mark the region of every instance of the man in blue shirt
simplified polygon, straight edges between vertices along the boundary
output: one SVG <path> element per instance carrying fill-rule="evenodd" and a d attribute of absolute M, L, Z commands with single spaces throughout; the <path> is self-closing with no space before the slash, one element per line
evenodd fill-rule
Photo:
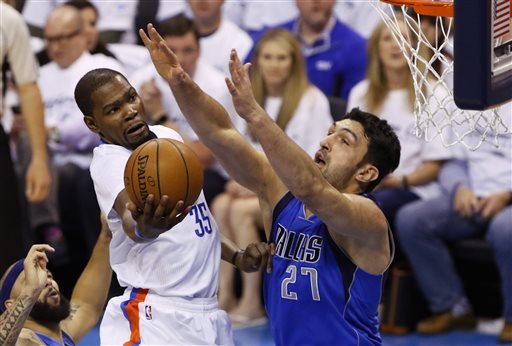
<path fill-rule="evenodd" d="M 346 100 L 352 87 L 364 78 L 366 67 L 366 43 L 364 39 L 346 25 L 341 23 L 333 14 L 333 8 L 336 2 L 335 0 L 324 0 L 320 1 L 310 0 L 297 0 L 296 5 L 299 11 L 299 17 L 280 26 L 286 28 L 296 34 L 302 45 L 307 64 L 308 76 L 311 82 L 324 92 L 328 96 L 336 96 Z"/>

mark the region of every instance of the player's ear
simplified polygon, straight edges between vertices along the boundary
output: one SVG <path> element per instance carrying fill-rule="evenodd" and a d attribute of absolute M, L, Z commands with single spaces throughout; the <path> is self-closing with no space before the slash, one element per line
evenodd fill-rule
<path fill-rule="evenodd" d="M 361 167 L 360 167 L 356 173 L 356 177 L 355 177 L 358 182 L 367 184 L 377 179 L 379 175 L 379 171 L 378 168 L 371 164 L 365 164 Z"/>
<path fill-rule="evenodd" d="M 84 122 L 89 129 L 93 132 L 99 134 L 99 129 L 97 125 L 94 117 L 86 115 L 86 116 L 83 117 Z"/>

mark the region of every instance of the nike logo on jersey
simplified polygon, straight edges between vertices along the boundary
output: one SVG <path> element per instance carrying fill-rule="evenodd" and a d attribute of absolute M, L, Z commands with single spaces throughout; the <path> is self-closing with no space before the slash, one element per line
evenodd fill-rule
<path fill-rule="evenodd" d="M 320 257 L 323 240 L 323 238 L 316 235 L 312 236 L 302 233 L 297 233 L 292 231 L 288 231 L 286 228 L 279 224 L 276 231 L 276 250 L 275 254 L 280 257 L 300 262 L 314 263 L 318 261 Z"/>

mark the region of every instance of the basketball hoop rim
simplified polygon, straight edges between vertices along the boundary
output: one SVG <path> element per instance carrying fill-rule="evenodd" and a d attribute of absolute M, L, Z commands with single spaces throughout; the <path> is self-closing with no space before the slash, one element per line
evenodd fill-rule
<path fill-rule="evenodd" d="M 381 0 L 379 1 L 393 5 L 401 6 L 404 5 L 408 7 L 412 7 L 416 13 L 423 15 L 431 16 L 452 17 L 454 16 L 454 6 L 453 1 L 445 1 L 423 0 Z"/>

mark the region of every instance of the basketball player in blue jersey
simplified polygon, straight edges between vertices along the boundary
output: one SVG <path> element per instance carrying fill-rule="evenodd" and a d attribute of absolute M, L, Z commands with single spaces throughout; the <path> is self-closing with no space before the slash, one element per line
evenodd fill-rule
<path fill-rule="evenodd" d="M 202 91 L 182 69 L 175 55 L 164 43 L 157 31 L 149 24 L 146 31 L 138 31 L 160 75 L 167 80 L 180 107 L 193 129 L 221 162 L 231 176 L 243 185 L 257 193 L 263 213 L 266 237 L 277 245 L 273 259 L 273 271 L 264 276 L 264 296 L 273 336 L 277 345 L 381 345 L 377 312 L 383 284 L 383 275 L 393 259 L 393 242 L 386 218 L 376 204 L 364 195 L 375 187 L 385 175 L 393 171 L 399 163 L 401 144 L 388 124 L 375 116 L 355 109 L 330 127 L 313 160 L 292 141 L 270 118 L 255 100 L 248 75 L 249 64 L 243 65 L 233 50 L 229 63 L 231 79 L 225 79 L 238 113 L 246 122 L 250 131 L 262 145 L 265 155 L 254 150 L 233 126 L 226 111 L 214 100 Z"/>
<path fill-rule="evenodd" d="M 60 345 L 71 346 L 80 341 L 97 323 L 103 311 L 111 281 L 112 272 L 109 263 L 109 246 L 111 239 L 111 233 L 103 217 L 102 228 L 91 257 L 74 288 L 70 301 L 60 293 L 58 285 L 46 267 L 48 262 L 47 253 L 54 252 L 53 248 L 45 244 L 32 245 L 25 259 L 20 260 L 11 265 L 0 281 L 0 345 L 39 345 L 56 346 Z"/>

